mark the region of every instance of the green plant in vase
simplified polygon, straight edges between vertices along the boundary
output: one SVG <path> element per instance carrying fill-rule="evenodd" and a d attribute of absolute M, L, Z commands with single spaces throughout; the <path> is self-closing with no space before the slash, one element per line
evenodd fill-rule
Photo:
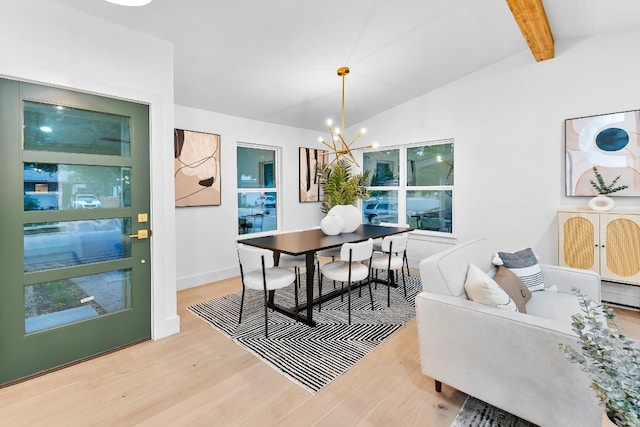
<path fill-rule="evenodd" d="M 572 329 L 577 334 L 579 349 L 563 344 L 558 345 L 570 362 L 578 363 L 583 371 L 590 375 L 593 387 L 609 419 L 618 427 L 640 427 L 640 348 L 638 342 L 626 337 L 615 322 L 615 313 L 601 304 L 593 301 L 576 291 L 583 311 L 572 316 Z"/>
<path fill-rule="evenodd" d="M 368 170 L 363 173 L 354 174 L 351 169 L 352 165 L 347 159 L 340 158 L 331 163 L 319 166 L 317 170 L 320 185 L 324 195 L 324 199 L 322 203 L 321 210 L 325 214 L 333 207 L 339 205 L 355 205 L 358 200 L 364 200 L 370 197 L 366 187 L 366 181 L 370 172 Z"/>

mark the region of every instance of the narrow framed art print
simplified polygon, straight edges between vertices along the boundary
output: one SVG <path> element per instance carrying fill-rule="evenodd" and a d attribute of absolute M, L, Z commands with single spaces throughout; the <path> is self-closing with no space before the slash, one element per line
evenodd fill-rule
<path fill-rule="evenodd" d="M 321 201 L 321 193 L 320 184 L 316 172 L 318 167 L 326 163 L 329 151 L 325 150 L 301 147 L 299 149 L 299 200 L 301 203 L 310 202 L 317 202 Z"/>
<path fill-rule="evenodd" d="M 640 196 L 640 110 L 619 112 L 575 118 L 565 120 L 565 180 L 567 196 L 594 196 L 598 194 L 592 183 L 598 183 L 599 179 L 608 184 L 614 183 L 623 190 L 615 192 L 615 196 L 629 196 L 636 197 Z"/>
<path fill-rule="evenodd" d="M 175 190 L 175 207 L 200 206 L 219 206 L 221 202 L 220 169 L 220 135 L 180 129 L 174 129 L 174 168 Z"/>

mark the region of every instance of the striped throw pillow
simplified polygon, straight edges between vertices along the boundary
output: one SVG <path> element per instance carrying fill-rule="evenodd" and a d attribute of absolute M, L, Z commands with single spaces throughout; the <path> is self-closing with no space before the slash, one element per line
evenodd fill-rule
<path fill-rule="evenodd" d="M 541 269 L 536 256 L 531 248 L 527 248 L 514 253 L 502 252 L 498 252 L 493 259 L 493 264 L 497 266 L 502 265 L 512 271 L 515 275 L 519 277 L 525 286 L 531 291 L 543 291 L 545 287 L 542 274 Z"/>

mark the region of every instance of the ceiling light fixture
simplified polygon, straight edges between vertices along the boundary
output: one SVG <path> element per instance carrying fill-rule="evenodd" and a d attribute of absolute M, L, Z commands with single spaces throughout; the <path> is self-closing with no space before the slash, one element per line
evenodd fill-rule
<path fill-rule="evenodd" d="M 153 0 L 105 0 L 108 2 L 120 5 L 127 6 L 144 6 L 150 3 Z"/>
<path fill-rule="evenodd" d="M 353 144 L 367 131 L 363 127 L 354 138 L 348 143 L 346 141 L 344 135 L 345 90 L 345 77 L 351 70 L 347 67 L 342 67 L 337 70 L 338 77 L 339 75 L 342 79 L 342 103 L 341 124 L 341 128 L 334 128 L 331 118 L 326 122 L 331 136 L 331 144 L 327 143 L 323 137 L 319 138 L 320 142 L 332 149 L 335 155 L 334 161 L 338 160 L 341 156 L 348 156 L 349 159 L 359 167 L 359 165 L 354 156 L 352 150 L 364 149 L 373 147 L 373 145 L 369 145 L 360 147 L 353 147 Z"/>

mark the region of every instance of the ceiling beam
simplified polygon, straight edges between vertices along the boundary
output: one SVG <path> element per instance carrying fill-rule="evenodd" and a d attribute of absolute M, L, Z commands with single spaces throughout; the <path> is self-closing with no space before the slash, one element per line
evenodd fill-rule
<path fill-rule="evenodd" d="M 533 55 L 537 62 L 553 58 L 555 54 L 553 37 L 542 2 L 542 0 L 506 0 L 509 7 Z"/>

